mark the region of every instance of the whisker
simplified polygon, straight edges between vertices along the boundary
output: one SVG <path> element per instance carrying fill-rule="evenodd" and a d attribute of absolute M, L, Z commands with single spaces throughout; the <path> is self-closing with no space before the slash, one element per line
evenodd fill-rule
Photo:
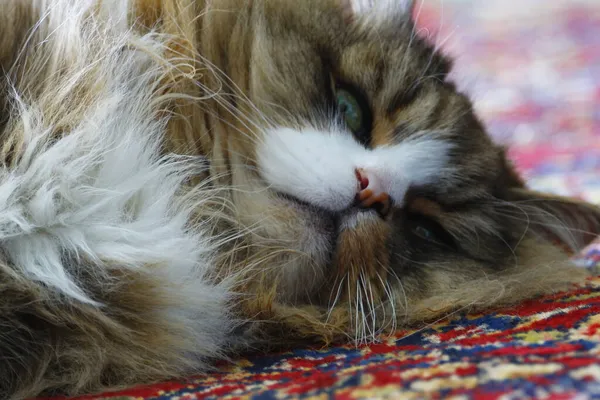
<path fill-rule="evenodd" d="M 343 275 L 338 285 L 338 288 L 335 297 L 333 301 L 328 308 L 328 314 L 325 322 L 329 322 L 332 313 L 339 300 L 340 296 L 341 296 L 342 286 L 347 276 L 348 275 Z"/>

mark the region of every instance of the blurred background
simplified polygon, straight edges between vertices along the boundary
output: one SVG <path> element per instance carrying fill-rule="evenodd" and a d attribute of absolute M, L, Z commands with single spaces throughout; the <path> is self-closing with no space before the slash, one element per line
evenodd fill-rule
<path fill-rule="evenodd" d="M 532 188 L 583 198 L 590 201 L 600 202 L 600 0 L 423 0 L 414 7 L 420 34 L 426 36 L 456 59 L 455 70 L 452 79 L 474 98 L 477 111 L 497 141 L 510 147 L 510 155 Z"/>

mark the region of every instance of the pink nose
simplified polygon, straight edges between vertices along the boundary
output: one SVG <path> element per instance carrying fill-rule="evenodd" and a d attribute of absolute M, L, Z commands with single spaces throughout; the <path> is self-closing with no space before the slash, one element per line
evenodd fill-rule
<path fill-rule="evenodd" d="M 388 215 L 391 209 L 392 200 L 388 193 L 382 188 L 382 183 L 375 174 L 359 167 L 355 172 L 358 183 L 358 192 L 356 196 L 356 200 L 359 207 L 375 209 L 384 217 Z"/>

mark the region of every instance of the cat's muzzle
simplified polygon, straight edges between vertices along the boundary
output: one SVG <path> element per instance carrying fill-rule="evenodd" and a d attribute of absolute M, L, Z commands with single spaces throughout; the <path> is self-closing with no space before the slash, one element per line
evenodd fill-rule
<path fill-rule="evenodd" d="M 358 192 L 356 195 L 356 204 L 359 208 L 366 209 L 372 209 L 378 212 L 378 213 L 382 218 L 386 218 L 392 210 L 393 200 L 384 188 L 376 174 L 365 169 L 360 168 L 355 170 L 358 183 Z"/>

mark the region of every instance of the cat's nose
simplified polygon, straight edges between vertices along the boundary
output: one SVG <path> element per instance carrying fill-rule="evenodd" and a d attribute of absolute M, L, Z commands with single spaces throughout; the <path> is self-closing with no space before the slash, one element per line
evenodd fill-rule
<path fill-rule="evenodd" d="M 390 213 L 392 206 L 392 200 L 389 194 L 385 190 L 381 181 L 376 174 L 365 169 L 357 168 L 355 171 L 358 183 L 358 191 L 356 197 L 356 203 L 361 208 L 367 208 L 376 210 L 382 217 L 386 217 Z"/>

